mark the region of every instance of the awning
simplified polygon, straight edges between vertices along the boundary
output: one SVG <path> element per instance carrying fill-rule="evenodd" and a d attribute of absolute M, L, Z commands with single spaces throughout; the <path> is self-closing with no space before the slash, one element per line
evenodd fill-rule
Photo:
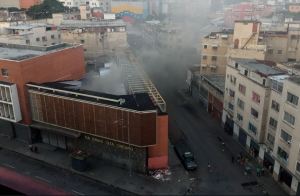
<path fill-rule="evenodd" d="M 35 122 L 29 126 L 32 128 L 38 129 L 44 131 L 52 132 L 71 138 L 79 138 L 81 134 L 82 133 L 77 132 L 67 129 L 51 125 L 50 125 L 43 123 L 37 122 Z"/>

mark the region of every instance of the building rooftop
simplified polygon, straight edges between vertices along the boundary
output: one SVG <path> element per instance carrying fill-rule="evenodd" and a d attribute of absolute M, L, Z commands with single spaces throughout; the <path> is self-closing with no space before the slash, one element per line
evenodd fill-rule
<path fill-rule="evenodd" d="M 239 64 L 239 66 L 241 66 L 249 70 L 257 73 L 266 77 L 269 76 L 271 76 L 285 74 L 286 72 L 277 68 L 275 63 L 271 62 L 263 61 L 248 59 L 234 59 L 235 62 Z"/>
<path fill-rule="evenodd" d="M 20 61 L 43 55 L 67 48 L 74 46 L 73 45 L 64 43 L 50 46 L 32 46 L 24 45 L 12 44 L 0 43 L 0 59 L 19 61 Z"/>
<path fill-rule="evenodd" d="M 7 27 L 6 28 L 6 29 L 10 29 L 21 30 L 28 30 L 39 27 L 48 27 L 49 25 L 49 27 L 52 25 L 44 24 L 26 24 L 28 23 L 24 24 L 14 25 Z"/>
<path fill-rule="evenodd" d="M 63 20 L 61 26 L 60 24 L 60 28 L 64 29 L 67 28 L 86 28 L 103 27 L 125 27 L 126 25 L 126 23 L 121 20 L 112 20 L 114 21 L 108 20 L 95 21 L 85 20 Z"/>
<path fill-rule="evenodd" d="M 166 108 L 164 100 L 163 100 L 153 84 L 147 77 L 147 76 L 134 60 L 132 56 L 126 53 L 117 51 L 114 56 L 109 61 L 109 63 L 105 63 L 104 66 L 94 65 L 87 67 L 87 73 L 84 78 L 78 81 L 65 81 L 39 84 L 29 83 L 30 88 L 38 89 L 40 85 L 50 94 L 54 88 L 55 94 L 61 94 L 73 98 L 77 98 L 125 108 L 141 111 L 150 110 L 155 110 L 159 107 L 162 112 L 166 112 Z"/>
<path fill-rule="evenodd" d="M 291 76 L 291 78 L 290 76 L 288 80 L 298 85 L 300 85 L 300 76 Z"/>
<path fill-rule="evenodd" d="M 226 79 L 225 75 L 210 74 L 204 75 L 202 75 L 203 78 L 213 86 L 217 88 L 222 92 L 224 93 L 225 85 L 225 79 Z"/>

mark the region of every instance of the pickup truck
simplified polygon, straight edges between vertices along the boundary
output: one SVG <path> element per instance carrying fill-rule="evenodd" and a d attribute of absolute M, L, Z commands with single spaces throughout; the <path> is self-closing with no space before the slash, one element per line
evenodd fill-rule
<path fill-rule="evenodd" d="M 194 158 L 194 156 L 190 149 L 186 143 L 185 141 L 181 140 L 174 145 L 174 149 L 177 155 L 181 161 L 185 169 L 190 171 L 198 169 L 197 168 L 197 164 Z"/>

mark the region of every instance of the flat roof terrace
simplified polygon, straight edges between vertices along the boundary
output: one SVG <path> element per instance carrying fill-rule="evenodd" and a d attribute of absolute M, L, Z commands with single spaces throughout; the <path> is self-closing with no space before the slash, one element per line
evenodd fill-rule
<path fill-rule="evenodd" d="M 0 43 L 0 59 L 17 61 L 21 61 L 35 57 L 44 55 L 50 53 L 69 48 L 70 48 L 76 45 L 67 44 L 67 43 L 58 44 L 46 47 L 42 46 L 32 46 L 24 45 L 12 44 Z"/>

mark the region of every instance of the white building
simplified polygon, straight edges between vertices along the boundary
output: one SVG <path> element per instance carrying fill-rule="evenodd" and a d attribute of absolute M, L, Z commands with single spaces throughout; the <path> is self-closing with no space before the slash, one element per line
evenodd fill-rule
<path fill-rule="evenodd" d="M 32 24 L 12 22 L 7 22 L 5 23 L 1 23 L 0 31 L 1 33 L 0 38 L 0 42 L 2 43 L 17 44 L 25 45 L 38 46 L 47 46 L 59 44 L 61 41 L 60 35 L 60 31 L 58 31 L 56 26 L 52 25 L 42 24 Z"/>

